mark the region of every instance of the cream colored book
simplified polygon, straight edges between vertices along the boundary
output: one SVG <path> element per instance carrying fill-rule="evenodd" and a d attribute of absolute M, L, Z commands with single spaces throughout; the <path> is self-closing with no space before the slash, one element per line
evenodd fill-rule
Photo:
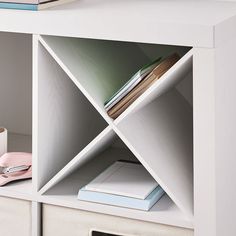
<path fill-rule="evenodd" d="M 131 163 L 127 162 L 117 161 L 103 172 L 97 177 L 87 185 L 85 186 L 84 190 L 97 192 L 110 194 L 128 197 L 140 199 L 145 199 L 158 185 L 158 184 L 149 173 L 141 164 L 137 163 Z"/>

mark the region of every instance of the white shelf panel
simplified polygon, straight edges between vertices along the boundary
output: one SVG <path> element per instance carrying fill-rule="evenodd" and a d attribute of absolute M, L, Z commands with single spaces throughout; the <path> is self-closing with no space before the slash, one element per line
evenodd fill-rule
<path fill-rule="evenodd" d="M 47 36 L 38 37 L 42 44 L 61 67 L 68 75 L 76 85 L 88 99 L 90 102 L 109 123 L 110 120 L 104 108 L 104 102 L 109 98 L 135 73 L 144 65 L 150 62 L 150 60 L 136 44 L 132 43 L 125 43 L 108 41 L 94 40 L 81 39 Z M 163 55 L 157 54 L 156 58 Z"/>
<path fill-rule="evenodd" d="M 0 196 L 4 196 L 14 198 L 26 200 L 28 200 L 30 201 L 35 199 L 35 196 L 33 195 L 32 186 L 32 180 L 28 179 L 30 180 L 25 180 L 13 182 L 6 185 L 7 186 L 0 187 Z"/>
<path fill-rule="evenodd" d="M 121 122 L 119 124 L 115 130 L 122 140 L 144 166 L 183 212 L 191 217 L 193 214 L 193 146 L 192 109 L 189 103 L 174 89 L 172 91 L 168 92 L 136 112 L 129 116 Z"/>
<path fill-rule="evenodd" d="M 78 1 L 51 9 L 38 12 L 25 11 L 22 15 L 22 11 L 0 10 L 0 31 L 4 31 L 65 36 L 87 38 L 91 38 L 128 41 L 167 44 L 193 46 L 200 47 L 214 47 L 216 42 L 218 44 L 231 35 L 234 29 L 234 24 L 229 24 L 222 30 L 222 24 L 226 23 L 235 18 L 236 12 L 236 5 L 234 2 L 202 1 L 195 1 L 173 0 L 168 1 L 162 0 L 157 1 L 149 0 L 142 0 L 138 1 L 128 0 L 123 0 L 119 1 L 113 0 L 86 0 L 82 1 Z M 34 24 L 29 24 L 29 22 L 34 22 Z M 211 12 L 209 15 L 209 8 Z"/>
<path fill-rule="evenodd" d="M 40 190 L 40 194 L 42 194 L 51 188 L 63 179 L 74 172 L 74 171 L 82 166 L 93 158 L 96 158 L 96 155 L 98 155 L 107 148 L 111 144 L 115 137 L 115 133 L 110 126 L 109 126 L 90 143 L 74 158 L 60 171 Z"/>
<path fill-rule="evenodd" d="M 150 211 L 146 212 L 137 210 L 106 205 L 82 201 L 77 200 L 77 196 L 79 188 L 84 185 L 88 181 L 79 181 L 80 177 L 78 172 L 77 174 L 73 175 L 66 179 L 58 185 L 50 192 L 40 197 L 39 200 L 44 203 L 72 208 L 101 213 L 106 214 L 114 215 L 134 219 L 176 226 L 188 228 L 193 228 L 193 220 L 185 217 L 185 216 L 167 195 L 163 196 L 160 201 L 152 207 Z"/>
<path fill-rule="evenodd" d="M 76 191 L 80 189 L 84 185 L 89 182 L 113 163 L 118 160 L 137 160 L 131 152 L 126 148 L 114 148 L 111 146 L 104 151 L 104 148 L 110 145 L 113 140 L 114 134 L 111 130 L 107 128 L 104 132 L 103 132 L 95 139 L 74 159 L 60 172 L 58 174 L 56 178 L 59 178 L 63 180 L 53 187 L 49 189 L 47 193 L 50 194 L 58 191 L 67 193 L 68 190 L 71 191 L 71 186 L 67 186 L 68 189 L 64 187 L 61 183 L 66 182 L 69 178 L 73 182 L 75 182 L 74 187 L 76 187 Z M 57 179 L 52 180 L 58 182 Z M 71 176 L 67 177 L 68 173 Z M 78 182 L 76 186 L 76 181 Z M 75 180 L 72 179 L 75 178 Z"/>
<path fill-rule="evenodd" d="M 61 68 L 42 45 L 39 45 L 38 60 L 39 65 L 38 82 L 38 115 L 37 140 L 38 160 L 37 173 L 38 187 L 41 188 L 59 171 L 70 161 L 108 125 L 105 121 L 84 96 L 73 82 Z"/>
<path fill-rule="evenodd" d="M 133 219 L 169 225 L 193 229 L 193 221 L 185 217 L 185 216 L 171 200 L 167 195 L 163 196 L 161 200 L 157 204 L 153 206 L 149 212 L 140 211 L 132 209 L 125 208 L 121 208 L 113 206 L 99 204 L 81 201 L 77 200 L 76 195 L 70 194 L 72 195 L 59 195 L 41 196 L 39 200 L 44 203 L 77 209 L 95 212 L 112 215 Z"/>
<path fill-rule="evenodd" d="M 172 225 L 183 227 L 191 228 L 193 227 L 193 223 L 191 218 L 187 218 L 172 201 L 167 195 L 164 197 L 148 212 L 106 205 L 87 202 L 77 200 L 77 195 L 80 188 L 81 188 L 89 182 L 110 165 L 117 160 L 123 159 L 130 160 L 137 160 L 130 151 L 126 149 L 116 148 L 110 148 L 99 155 L 86 164 L 81 168 L 77 169 L 74 173 L 64 179 L 44 194 L 40 196 L 40 201 L 50 204 L 57 205 L 74 208 L 114 215 L 137 219 L 147 221 Z"/>
<path fill-rule="evenodd" d="M 193 76 L 187 77 L 192 72 L 192 65 L 193 49 L 192 49 L 187 53 L 176 63 L 158 80 L 149 88 L 132 103 L 115 121 L 114 121 L 116 125 L 128 116 L 131 115 L 135 112 L 153 101 L 165 93 L 172 88 L 177 85 L 183 80 L 186 78 L 191 80 Z"/>

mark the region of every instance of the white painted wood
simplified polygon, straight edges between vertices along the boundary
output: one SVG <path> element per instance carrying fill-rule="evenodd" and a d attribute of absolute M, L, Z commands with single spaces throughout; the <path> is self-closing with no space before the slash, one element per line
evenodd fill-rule
<path fill-rule="evenodd" d="M 50 35 L 55 35 L 86 38 L 108 39 L 110 40 L 142 42 L 164 44 L 183 45 L 199 47 L 213 47 L 215 42 L 215 33 L 219 26 L 219 23 L 226 21 L 236 15 L 236 5 L 234 2 L 202 1 L 190 1 L 178 0 L 164 1 L 142 0 L 134 2 L 131 0 L 123 0 L 119 1 L 113 0 L 86 0 L 82 1 L 78 1 L 51 9 L 38 12 L 25 11 L 22 15 L 22 11 L 0 10 L 0 22 L 4 22 L 0 27 L 0 31 L 6 31 Z M 225 38 L 229 37 L 234 29 L 234 25 L 224 30 Z M 209 15 L 209 8 L 211 12 Z"/>
<path fill-rule="evenodd" d="M 72 208 L 82 210 L 101 213 L 105 214 L 118 216 L 132 219 L 163 224 L 176 226 L 193 229 L 193 221 L 187 218 L 179 209 L 167 195 L 163 196 L 158 202 L 158 203 L 153 206 L 150 211 L 146 212 L 132 209 L 115 207 L 116 206 L 98 204 L 89 202 L 82 201 L 78 201 L 75 194 L 70 194 L 66 195 L 60 194 L 55 194 L 53 195 L 45 195 L 40 197 L 40 201 L 44 203 Z"/>
<path fill-rule="evenodd" d="M 35 198 L 35 196 L 33 196 L 32 189 L 32 181 L 30 180 L 23 180 L 18 182 L 14 182 L 7 184 L 7 185 L 0 188 L 0 196 L 10 197 L 20 199 L 27 200 L 31 200 Z"/>
<path fill-rule="evenodd" d="M 53 59 L 41 45 L 39 45 L 38 60 L 39 64 L 38 77 L 38 94 L 39 98 L 38 103 L 38 164 L 38 187 L 40 188 L 45 184 L 60 170 L 71 160 L 99 133 L 106 127 L 106 123 L 78 89 L 74 83 L 70 79 Z"/>
<path fill-rule="evenodd" d="M 31 35 L 18 34 L 4 33 L 0 32 L 0 61 L 1 59 L 0 68 L 1 73 L 0 76 L 0 127 L 6 127 L 9 132 L 31 135 L 32 131 L 31 124 L 32 126 L 32 80 L 31 73 L 32 69 L 31 66 L 32 62 L 31 49 Z"/>
<path fill-rule="evenodd" d="M 39 162 L 38 155 L 38 119 L 39 115 L 38 110 L 38 82 L 38 60 L 39 54 L 38 56 L 39 44 L 39 36 L 37 35 L 33 35 L 32 40 L 32 60 L 33 58 L 32 65 L 32 81 L 33 99 L 32 103 L 33 107 L 32 108 L 33 112 L 32 117 L 33 118 L 32 123 L 33 134 L 32 147 L 32 173 L 33 189 L 34 194 L 35 192 L 36 194 L 39 189 L 38 176 L 38 169 L 37 167 Z"/>
<path fill-rule="evenodd" d="M 148 89 L 129 106 L 115 121 L 115 124 L 119 124 L 124 119 L 128 116 L 131 115 L 154 100 L 175 86 L 182 80 L 191 72 L 192 66 L 192 50 L 191 50 L 185 55 L 173 66 L 158 80 Z"/>
<path fill-rule="evenodd" d="M 160 235 L 161 236 L 193 236 L 193 230 L 189 229 L 185 229 L 178 227 L 174 227 L 162 224 L 154 224 L 154 223 L 137 220 L 129 219 L 125 217 L 118 217 L 105 214 L 99 214 L 95 212 L 84 211 L 57 206 L 47 205 L 49 204 L 43 204 L 43 236 L 50 236 L 55 234 L 55 233 L 59 236 L 63 236 L 67 234 L 74 236 L 98 236 L 98 234 L 92 234 L 92 230 L 100 232 L 109 233 L 112 235 L 133 236 L 139 235 L 146 236 Z"/>
<path fill-rule="evenodd" d="M 104 108 L 104 102 L 108 99 L 119 89 L 142 67 L 150 61 L 135 43 L 125 43 L 110 41 L 94 40 L 82 39 L 41 36 L 41 41 L 54 57 L 69 74 L 71 74 L 81 91 L 85 90 L 84 93 L 90 101 L 96 107 L 100 113 L 105 113 L 103 116 L 107 116 Z M 163 54 L 157 53 L 155 58 L 157 58 Z"/>
<path fill-rule="evenodd" d="M 194 131 L 194 202 L 195 224 L 195 234 L 198 236 L 203 235 L 216 236 L 216 204 L 215 161 L 215 86 L 215 78 L 214 65 L 215 55 L 213 49 L 195 49 L 194 53 L 193 76 L 193 91 Z"/>
<path fill-rule="evenodd" d="M 51 188 L 63 179 L 67 177 L 67 176 L 71 174 L 82 166 L 86 163 L 92 159 L 97 157 L 100 153 L 110 146 L 112 142 L 113 142 L 115 137 L 115 133 L 109 125 L 104 131 L 103 131 L 92 141 L 74 158 L 60 171 L 40 190 L 40 194 L 42 194 Z"/>
<path fill-rule="evenodd" d="M 149 212 L 145 212 L 137 210 L 129 209 L 106 205 L 99 204 L 80 201 L 77 199 L 77 195 L 80 188 L 85 185 L 98 175 L 102 171 L 117 160 L 124 159 L 131 159 L 135 160 L 134 156 L 128 150 L 115 148 L 109 148 L 109 149 L 96 157 L 76 171 L 71 175 L 64 179 L 45 194 L 39 197 L 40 201 L 51 204 L 64 206 L 79 209 L 98 212 L 108 214 L 120 216 L 142 220 L 161 223 L 180 226 L 183 227 L 192 228 L 193 226 L 192 220 L 186 217 L 167 196 L 163 197 Z"/>
<path fill-rule="evenodd" d="M 62 181 L 48 191 L 47 194 L 52 195 L 56 194 L 71 195 L 72 193 L 77 195 L 78 194 L 78 190 L 85 185 L 95 178 L 99 174 L 116 161 L 119 160 L 136 160 L 136 159 L 132 153 L 126 148 L 114 148 L 110 147 L 104 151 L 97 154 L 96 158 L 91 159 L 83 165 L 81 166 L 75 166 L 79 168 L 73 171 L 69 177 L 62 179 Z M 68 185 L 64 185 L 65 182 L 68 183 L 72 183 Z"/>
<path fill-rule="evenodd" d="M 31 231 L 32 229 L 32 235 L 30 236 L 41 236 L 42 234 L 42 224 L 41 220 L 42 214 L 41 203 L 37 202 L 38 201 L 33 201 L 32 204 L 32 226 Z"/>
<path fill-rule="evenodd" d="M 194 160 L 195 184 L 195 224 L 196 236 L 199 236 L 206 233 L 210 236 L 229 235 L 236 235 L 236 228 L 235 224 L 236 212 L 235 200 L 236 196 L 235 183 L 235 161 L 236 147 L 235 142 L 236 138 L 235 125 L 236 114 L 235 107 L 235 93 L 234 89 L 235 85 L 235 62 L 234 57 L 236 52 L 235 43 L 235 37 L 215 49 L 196 49 L 195 55 L 194 82 L 194 90 L 195 110 L 194 114 L 195 140 Z"/>
<path fill-rule="evenodd" d="M 215 195 L 216 201 L 216 236 L 219 236 L 223 234 L 234 235 L 236 234 L 236 225 L 234 220 L 236 217 L 236 206 L 235 202 L 236 196 L 236 189 L 232 186 L 236 186 L 236 175 L 234 166 L 236 163 L 235 159 L 236 155 L 236 128 L 235 124 L 236 116 L 236 111 L 235 104 L 236 98 L 234 88 L 236 84 L 235 81 L 236 66 L 235 61 L 236 48 L 235 44 L 236 36 L 228 39 L 226 43 L 218 46 L 215 50 L 215 63 L 214 67 L 215 77 L 215 175 L 216 191 Z"/>
<path fill-rule="evenodd" d="M 102 116 L 107 122 L 109 124 L 111 123 L 111 119 L 108 116 L 104 111 L 103 107 L 101 108 L 93 98 L 81 84 L 78 79 L 79 78 L 75 77 L 64 63 L 57 55 L 55 52 L 41 36 L 40 35 L 39 40 L 40 42 L 48 52 L 60 66 L 64 71 L 70 78 L 73 82 L 84 95 L 88 100 Z M 63 46 L 64 48 L 64 43 Z"/>
<path fill-rule="evenodd" d="M 115 130 L 120 137 L 154 178 L 162 187 L 182 211 L 191 217 L 193 214 L 193 194 L 192 149 L 193 144 L 192 123 L 192 112 L 191 107 L 187 102 L 175 89 L 161 96 L 148 105 L 126 118 L 118 124 Z"/>
<path fill-rule="evenodd" d="M 16 199 L 10 198 L 0 197 L 0 213 L 1 231 L 1 235 L 9 236 L 18 235 L 31 236 L 31 202 L 23 200 Z"/>
<path fill-rule="evenodd" d="M 20 11 L 0 10 L 0 31 L 43 34 L 62 36 L 68 36 L 136 42 L 182 45 L 187 46 L 217 48 L 213 50 L 198 48 L 195 53 L 193 64 L 194 68 L 194 146 L 194 170 L 195 206 L 194 227 L 196 236 L 202 236 L 235 235 L 234 212 L 235 188 L 231 187 L 234 183 L 235 131 L 234 132 L 235 114 L 234 108 L 235 92 L 234 73 L 236 3 L 212 1 L 185 1 L 179 0 L 163 1 L 141 0 L 134 3 L 132 0 L 125 1 L 105 0 L 83 0 L 51 10 L 39 12 L 24 12 Z M 71 177 L 75 181 L 75 176 L 70 176 L 53 188 L 54 194 L 37 197 L 33 194 L 31 181 L 25 181 L 12 184 L 0 189 L 0 195 L 37 201 L 42 201 L 63 206 L 97 212 L 185 227 L 193 227 L 193 221 L 185 216 L 168 197 L 164 198 L 149 212 L 143 212 L 96 204 L 80 202 L 75 199 L 75 192 L 77 184 L 76 180 L 72 192 L 68 183 Z M 23 88 L 22 78 L 29 79 L 30 76 L 23 77 L 18 75 L 29 75 L 31 67 L 29 58 L 23 61 L 26 54 L 30 57 L 30 35 L 0 33 L 1 47 L 1 74 L 8 76 L 0 78 L 1 83 L 0 108 L 8 114 L 8 108 L 23 101 L 23 97 L 28 96 L 30 89 Z M 0 122 L 5 121 L 12 123 L 10 131 L 29 134 L 32 133 L 18 131 L 31 123 L 31 114 L 24 119 L 20 118 L 27 114 L 23 112 L 17 114 L 3 119 L 0 113 Z M 43 172 L 34 171 L 34 176 L 41 181 L 47 174 L 52 176 L 45 179 L 49 180 L 53 175 L 52 171 L 44 168 L 53 164 L 52 159 L 42 156 L 43 158 L 34 157 L 34 164 L 37 160 L 43 167 Z M 29 150 L 31 140 L 30 136 L 17 136 L 13 139 L 15 144 L 10 144 L 12 150 L 16 150 L 20 147 Z M 75 82 L 67 67 L 46 47 L 59 64 L 68 75 L 63 74 L 57 64 L 55 71 L 51 68 L 45 72 L 50 81 L 49 71 L 58 73 L 64 78 L 70 79 Z M 103 114 L 82 87 L 75 83 L 92 104 L 112 126 L 138 157 L 136 148 L 132 148 L 121 132 Z M 34 152 L 38 153 L 37 100 L 39 94 L 35 93 L 34 108 L 36 134 L 33 134 L 34 144 Z M 3 95 L 10 91 L 6 86 L 22 89 L 20 99 L 14 99 L 14 103 Z M 35 65 L 34 76 L 37 80 L 37 66 L 46 67 L 48 55 L 44 53 L 42 61 L 37 61 L 38 56 L 35 52 Z M 84 145 L 86 145 L 106 126 L 105 122 L 102 128 Z M 76 153 L 58 168 L 59 170 L 78 153 Z M 10 78 L 11 73 L 15 78 L 22 77 L 13 83 Z M 131 113 L 123 121 L 130 119 L 137 113 Z M 20 120 L 24 122 L 23 126 L 16 124 Z M 33 182 L 34 189 L 38 189 L 37 183 Z M 14 54 L 19 50 L 23 54 Z M 35 92 L 39 85 L 35 83 Z M 27 100 L 27 104 L 31 103 L 31 98 Z M 145 106 L 136 112 L 138 113 L 146 107 Z M 62 149 L 64 145 L 56 145 Z M 49 141 L 54 141 L 46 135 Z M 46 111 L 43 115 L 47 118 Z M 50 61 L 49 65 L 55 64 Z M 34 46 L 35 51 L 39 50 Z M 12 62 L 17 61 L 18 65 Z M 88 107 L 93 107 L 89 103 Z"/>
<path fill-rule="evenodd" d="M 152 61 L 156 59 L 157 55 L 161 55 L 164 57 L 166 57 L 170 55 L 174 52 L 177 52 L 180 56 L 184 56 L 191 48 L 187 47 L 183 47 L 167 45 L 144 44 L 138 44 L 138 45 L 141 49 L 148 57 Z M 181 81 L 181 82 L 177 84 L 177 89 L 187 100 L 191 105 L 192 103 L 192 70 L 186 77 L 186 78 Z"/>
<path fill-rule="evenodd" d="M 192 107 L 193 105 L 193 74 L 192 69 L 181 82 L 177 84 L 176 88 L 183 96 L 189 103 Z"/>

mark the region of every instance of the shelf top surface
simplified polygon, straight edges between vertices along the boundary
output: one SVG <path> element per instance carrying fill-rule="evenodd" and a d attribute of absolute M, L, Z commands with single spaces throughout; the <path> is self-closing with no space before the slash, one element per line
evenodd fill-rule
<path fill-rule="evenodd" d="M 198 47 L 214 47 L 219 43 L 228 39 L 232 34 L 236 34 L 236 2 L 201 1 L 193 0 L 188 1 L 178 0 L 77 0 L 77 1 L 49 9 L 37 12 L 0 9 L 0 31 L 40 34 L 101 39 L 167 44 L 184 45 Z"/>

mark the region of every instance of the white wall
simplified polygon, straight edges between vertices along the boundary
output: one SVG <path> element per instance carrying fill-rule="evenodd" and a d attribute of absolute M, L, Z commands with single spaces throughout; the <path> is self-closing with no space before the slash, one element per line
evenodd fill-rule
<path fill-rule="evenodd" d="M 15 133 L 26 134 L 31 134 L 32 130 L 31 126 L 32 122 L 32 71 L 31 60 L 32 56 L 31 41 L 31 35 L 18 34 L 8 33 L 0 33 L 0 127 L 2 126 L 6 127 L 10 131 Z"/>

